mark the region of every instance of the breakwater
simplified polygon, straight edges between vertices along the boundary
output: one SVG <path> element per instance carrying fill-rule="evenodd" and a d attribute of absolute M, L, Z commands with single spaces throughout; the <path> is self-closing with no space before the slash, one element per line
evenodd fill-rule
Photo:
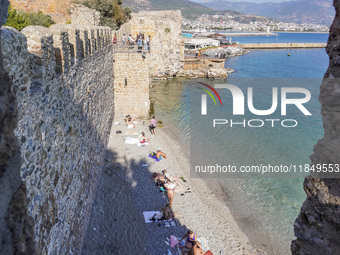
<path fill-rule="evenodd" d="M 326 43 L 252 43 L 250 44 L 240 44 L 240 46 L 244 49 L 276 49 L 295 48 L 324 48 L 326 47 Z"/>

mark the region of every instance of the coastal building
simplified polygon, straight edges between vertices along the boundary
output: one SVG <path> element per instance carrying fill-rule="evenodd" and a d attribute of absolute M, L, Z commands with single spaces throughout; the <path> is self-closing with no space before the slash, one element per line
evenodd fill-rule
<path fill-rule="evenodd" d="M 218 40 L 207 38 L 204 38 L 200 39 L 192 39 L 185 41 L 185 50 L 196 50 L 201 49 L 207 47 L 212 47 L 216 46 L 216 47 L 220 46 L 220 41 Z"/>

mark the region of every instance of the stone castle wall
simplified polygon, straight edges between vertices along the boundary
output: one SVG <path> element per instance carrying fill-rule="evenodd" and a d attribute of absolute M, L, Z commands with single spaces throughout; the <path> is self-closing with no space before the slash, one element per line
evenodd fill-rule
<path fill-rule="evenodd" d="M 148 116 L 150 107 L 149 96 L 149 54 L 142 55 L 141 53 L 130 53 L 129 55 L 125 53 L 115 53 L 114 71 L 115 69 L 114 85 L 115 116 L 125 116 L 130 113 L 134 116 Z"/>
<path fill-rule="evenodd" d="M 1 27 L 1 49 L 4 70 L 7 74 L 11 85 L 9 89 L 17 99 L 18 113 L 18 127 L 15 132 L 21 148 L 18 161 L 23 185 L 27 186 L 27 191 L 23 188 L 17 199 L 27 194 L 27 201 L 22 202 L 27 209 L 28 217 L 24 222 L 24 215 L 15 221 L 15 217 L 10 218 L 10 226 L 15 231 L 20 230 L 19 235 L 21 239 L 34 241 L 37 254 L 79 254 L 83 236 L 86 230 L 88 218 L 91 211 L 97 183 L 103 164 L 104 154 L 114 113 L 113 82 L 113 66 L 111 32 L 109 28 L 99 27 L 85 27 L 53 25 L 49 30 L 43 27 L 27 27 L 21 33 L 12 28 Z M 17 239 L 22 249 L 26 248 L 26 254 L 35 254 L 26 247 L 32 247 Z M 32 218 L 32 233 L 30 237 L 29 227 L 23 226 Z M 21 180 L 15 185 L 18 189 Z M 3 225 L 0 226 L 3 233 Z"/>
<path fill-rule="evenodd" d="M 71 7 L 71 21 L 72 25 L 83 26 L 99 26 L 100 22 L 100 12 L 97 11 L 78 4 L 72 4 Z"/>
<path fill-rule="evenodd" d="M 10 0 L 11 5 L 16 9 L 23 10 L 26 12 L 36 12 L 40 11 L 51 16 L 53 20 L 57 23 L 65 23 L 70 20 L 70 16 L 71 4 L 72 0 L 28 0 L 30 1 L 24 0 Z"/>
<path fill-rule="evenodd" d="M 12 88 L 13 79 L 4 68 L 3 55 L 1 54 L 2 50 L 6 45 L 0 40 L 0 120 L 1 118 L 0 127 L 0 255 L 23 254 L 35 254 L 33 238 L 33 219 L 27 215 L 26 209 L 27 207 L 27 200 L 25 183 L 21 180 L 20 173 L 21 162 L 20 157 L 19 143 L 15 136 L 14 131 L 17 125 L 18 119 L 18 113 L 16 96 Z M 9 2 L 6 0 L 0 0 L 0 26 L 6 22 L 7 10 Z M 0 28 L 0 39 L 2 36 L 2 31 Z M 18 51 L 22 48 L 23 46 L 17 48 Z"/>
<path fill-rule="evenodd" d="M 142 33 L 147 36 L 151 35 L 150 69 L 150 76 L 154 78 L 161 77 L 167 77 L 176 75 L 179 72 L 183 70 L 184 62 L 184 40 L 181 33 L 182 23 L 181 11 L 156 11 L 148 12 L 140 11 L 142 12 L 132 14 L 132 18 L 128 23 L 123 25 L 118 33 L 118 38 L 120 39 L 122 34 L 131 34 L 133 38 L 136 38 L 137 34 Z"/>

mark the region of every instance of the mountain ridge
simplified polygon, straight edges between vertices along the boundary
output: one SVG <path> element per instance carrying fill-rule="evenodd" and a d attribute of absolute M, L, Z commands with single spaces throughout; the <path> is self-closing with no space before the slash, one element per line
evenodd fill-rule
<path fill-rule="evenodd" d="M 181 10 L 183 16 L 187 18 L 194 18 L 199 15 L 206 14 L 213 14 L 216 12 L 208 7 L 203 6 L 198 3 L 193 2 L 188 0 L 124 0 L 124 5 L 129 7 L 135 12 L 143 10 L 148 11 L 152 11 L 175 10 Z"/>
<path fill-rule="evenodd" d="M 321 24 L 330 26 L 331 23 L 334 17 L 334 9 L 331 2 L 327 0 L 298 0 L 278 3 L 268 2 L 264 3 L 240 2 L 235 2 L 220 0 L 213 0 L 206 3 L 199 3 L 203 6 L 216 10 L 233 10 L 241 12 L 248 15 L 259 15 L 287 22 Z"/>

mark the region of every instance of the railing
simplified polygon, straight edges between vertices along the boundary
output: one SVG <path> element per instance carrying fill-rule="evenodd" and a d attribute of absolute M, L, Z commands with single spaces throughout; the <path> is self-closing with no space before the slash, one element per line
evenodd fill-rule
<path fill-rule="evenodd" d="M 139 46 L 136 44 L 132 44 L 114 43 L 116 44 L 113 44 L 114 57 L 116 53 L 125 53 L 129 56 L 130 53 L 140 53 L 143 55 L 145 55 L 147 53 L 151 53 L 151 48 L 152 47 L 143 45 L 144 46 Z"/>

